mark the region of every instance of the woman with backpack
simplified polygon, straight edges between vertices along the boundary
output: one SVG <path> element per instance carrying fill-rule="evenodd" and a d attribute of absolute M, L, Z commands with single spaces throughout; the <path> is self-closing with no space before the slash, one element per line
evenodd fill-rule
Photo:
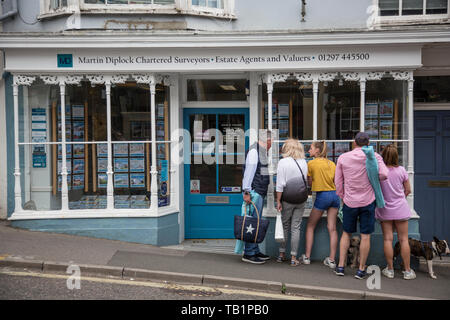
<path fill-rule="evenodd" d="M 291 237 L 291 266 L 297 266 L 301 263 L 297 258 L 300 235 L 300 229 L 306 201 L 308 197 L 307 180 L 307 162 L 306 164 L 303 145 L 297 140 L 293 139 L 289 139 L 282 145 L 282 154 L 283 158 L 278 162 L 276 187 L 277 201 L 277 210 L 281 212 L 281 216 L 284 234 L 284 241 L 280 243 L 279 254 L 276 262 L 281 262 L 286 260 L 286 242 L 289 236 Z"/>

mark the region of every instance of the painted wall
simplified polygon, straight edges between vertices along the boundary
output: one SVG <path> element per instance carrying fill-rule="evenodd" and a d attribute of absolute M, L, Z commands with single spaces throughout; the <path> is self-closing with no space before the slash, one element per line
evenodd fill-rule
<path fill-rule="evenodd" d="M 7 176 L 7 155 L 6 122 L 5 94 L 5 79 L 2 77 L 0 77 L 0 219 L 5 219 L 7 216 Z M 3 74 L 3 52 L 0 52 L 0 74 Z"/>
<path fill-rule="evenodd" d="M 285 0 L 281 1 L 265 0 L 235 0 L 235 10 L 236 20 L 232 20 L 209 17 L 203 17 L 184 15 L 177 16 L 173 15 L 83 15 L 81 19 L 81 29 L 146 29 L 150 26 L 152 28 L 171 29 L 176 28 L 180 29 L 214 31 L 250 31 L 273 30 L 319 30 L 342 29 L 366 29 L 366 20 L 370 17 L 366 10 L 372 5 L 373 0 L 321 0 L 307 1 L 305 22 L 301 22 L 301 0 Z M 37 20 L 40 10 L 38 0 L 18 0 L 18 4 L 20 15 L 3 23 L 5 32 L 55 32 L 68 29 L 69 16 L 64 16 L 41 21 Z M 132 22 L 131 26 L 126 22 Z"/>

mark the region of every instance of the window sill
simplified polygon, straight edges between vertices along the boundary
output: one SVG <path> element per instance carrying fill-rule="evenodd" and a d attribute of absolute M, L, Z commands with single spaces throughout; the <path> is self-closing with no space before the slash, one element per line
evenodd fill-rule
<path fill-rule="evenodd" d="M 37 20 L 40 21 L 48 20 L 56 18 L 63 17 L 71 15 L 75 13 L 75 11 L 61 11 L 57 12 L 53 12 L 41 14 L 37 17 Z"/>
<path fill-rule="evenodd" d="M 149 209 L 146 210 L 142 209 L 115 209 L 111 210 L 103 209 L 95 209 L 73 210 L 64 211 L 60 210 L 48 211 L 34 211 L 28 210 L 19 212 L 15 212 L 7 219 L 11 221 L 18 220 L 30 220 L 53 219 L 83 219 L 106 218 L 157 218 L 179 212 L 175 206 L 160 207 L 156 212 Z"/>
<path fill-rule="evenodd" d="M 408 24 L 416 25 L 419 24 L 445 24 L 450 23 L 450 19 L 448 14 L 442 14 L 438 15 L 426 16 L 421 15 L 401 16 L 388 16 L 378 17 L 374 25 L 378 27 L 398 26 Z"/>

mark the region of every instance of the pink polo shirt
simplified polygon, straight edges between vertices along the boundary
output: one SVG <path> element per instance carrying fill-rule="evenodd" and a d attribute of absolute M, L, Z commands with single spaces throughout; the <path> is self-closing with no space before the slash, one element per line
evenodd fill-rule
<path fill-rule="evenodd" d="M 336 193 L 344 202 L 348 207 L 355 208 L 367 206 L 375 200 L 375 195 L 367 175 L 366 164 L 366 156 L 360 146 L 351 151 L 343 154 L 338 158 L 335 175 Z M 380 181 L 381 180 L 386 180 L 388 173 L 388 169 L 384 163 L 382 158 L 378 153 L 374 153 L 378 163 Z"/>

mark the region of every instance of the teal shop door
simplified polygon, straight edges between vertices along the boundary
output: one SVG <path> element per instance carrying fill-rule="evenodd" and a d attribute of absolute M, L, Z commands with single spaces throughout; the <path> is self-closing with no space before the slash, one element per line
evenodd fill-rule
<path fill-rule="evenodd" d="M 241 190 L 243 173 L 243 166 L 245 162 L 245 151 L 248 146 L 248 138 L 245 137 L 245 133 L 249 126 L 249 109 L 197 109 L 185 108 L 184 113 L 184 128 L 190 132 L 190 138 L 184 138 L 184 162 L 185 218 L 185 238 L 222 239 L 233 238 L 234 216 L 240 214 L 242 202 L 242 194 Z"/>

